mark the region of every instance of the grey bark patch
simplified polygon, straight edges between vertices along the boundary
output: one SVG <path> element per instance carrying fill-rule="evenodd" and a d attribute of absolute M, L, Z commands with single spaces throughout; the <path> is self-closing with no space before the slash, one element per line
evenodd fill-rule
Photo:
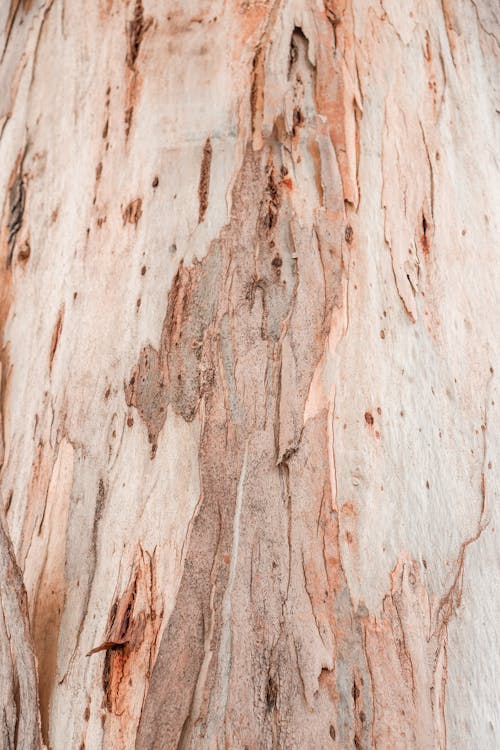
<path fill-rule="evenodd" d="M 317 243 L 313 243 L 314 264 L 311 259 L 310 235 L 292 234 L 286 187 L 277 177 L 269 151 L 257 154 L 248 150 L 233 192 L 231 220 L 211 246 L 206 258 L 187 269 L 181 264 L 171 287 L 158 353 L 148 347 L 148 356 L 142 354 L 126 399 L 156 431 L 163 422 L 158 413 L 157 383 L 163 376 L 167 402 L 188 421 L 194 417 L 203 398 L 204 416 L 199 455 L 201 497 L 197 517 L 193 520 L 179 592 L 159 649 L 138 731 L 137 748 L 188 747 L 209 730 L 218 710 L 219 689 L 228 703 L 248 700 L 243 682 L 232 682 L 235 643 L 221 636 L 234 626 L 224 622 L 223 604 L 232 557 L 240 461 L 248 439 L 248 477 L 241 502 L 240 540 L 235 542 L 245 557 L 254 537 L 259 540 L 259 553 L 252 564 L 246 556 L 239 564 L 231 596 L 246 597 L 252 590 L 251 619 L 246 637 L 255 692 L 253 737 L 274 738 L 276 747 L 293 747 L 292 716 L 302 690 L 291 633 L 283 620 L 291 574 L 292 484 L 283 480 L 284 468 L 276 465 L 277 435 L 282 424 L 288 425 L 285 438 L 295 446 L 285 459 L 293 463 L 299 451 L 304 406 L 313 373 L 322 352 L 326 311 L 333 305 L 325 276 L 337 261 L 333 252 L 324 259 L 325 275 Z M 280 375 L 284 340 L 292 362 L 287 359 L 288 381 Z M 313 474 L 303 488 L 322 502 Z M 325 300 L 311 312 L 310 299 Z M 173 684 L 184 686 L 182 690 L 171 690 Z M 158 715 L 158 704 L 165 709 Z"/>
<path fill-rule="evenodd" d="M 167 310 L 163 323 L 159 352 L 149 344 L 142 349 L 138 361 L 125 388 L 126 404 L 136 408 L 147 427 L 152 457 L 156 454 L 158 438 L 166 419 L 168 405 L 172 404 L 174 410 L 187 421 L 192 421 L 196 413 L 200 397 L 213 379 L 213 366 L 203 353 L 209 328 L 214 318 L 218 298 L 221 275 L 221 250 L 215 243 L 205 259 L 188 268 L 181 264 L 172 284 L 168 298 Z"/>

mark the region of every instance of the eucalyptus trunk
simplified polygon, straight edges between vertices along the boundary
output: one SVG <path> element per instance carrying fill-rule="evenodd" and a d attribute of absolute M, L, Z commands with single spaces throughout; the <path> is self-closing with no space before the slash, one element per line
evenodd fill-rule
<path fill-rule="evenodd" d="M 499 748 L 497 537 L 499 426 L 499 80 L 499 7 L 489 0 L 274 0 L 88 0 L 5 0 L 0 9 L 0 172 L 1 504 L 0 646 L 1 748 L 270 750 Z"/>

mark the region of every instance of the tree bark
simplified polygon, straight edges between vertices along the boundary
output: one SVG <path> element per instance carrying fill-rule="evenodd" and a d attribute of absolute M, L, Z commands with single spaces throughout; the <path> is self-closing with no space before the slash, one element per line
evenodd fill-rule
<path fill-rule="evenodd" d="M 499 8 L 487 0 L 399 2 L 392 0 L 127 0 L 12 0 L 1 8 L 0 180 L 4 188 L 0 232 L 1 439 L 0 628 L 2 747 L 74 749 L 274 748 L 481 749 L 499 747 L 497 544 L 499 308 Z"/>

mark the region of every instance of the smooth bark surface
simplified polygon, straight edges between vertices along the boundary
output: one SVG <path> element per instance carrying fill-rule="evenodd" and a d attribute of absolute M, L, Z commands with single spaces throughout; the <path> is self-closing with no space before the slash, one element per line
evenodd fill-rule
<path fill-rule="evenodd" d="M 489 0 L 383 0 L 129 0 L 11 0 L 0 7 L 0 178 L 3 189 L 0 232 L 1 452 L 0 694 L 2 698 L 2 747 L 37 748 L 74 749 L 274 748 L 482 749 L 498 748 L 498 551 L 499 359 L 499 11 Z"/>

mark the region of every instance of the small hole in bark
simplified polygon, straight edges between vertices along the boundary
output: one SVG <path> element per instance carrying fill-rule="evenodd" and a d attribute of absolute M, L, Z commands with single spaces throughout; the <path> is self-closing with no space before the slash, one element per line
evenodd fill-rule
<path fill-rule="evenodd" d="M 335 740 L 336 736 L 336 734 L 335 729 L 333 725 L 330 725 L 329 730 L 330 738 L 331 736 L 332 740 Z"/>
<path fill-rule="evenodd" d="M 26 240 L 21 248 L 18 253 L 18 260 L 22 263 L 24 263 L 29 259 L 31 251 L 30 245 L 28 241 Z"/>
<path fill-rule="evenodd" d="M 374 419 L 371 413 L 367 411 L 364 415 L 365 420 L 368 425 L 373 425 L 374 421 Z"/>
<path fill-rule="evenodd" d="M 271 676 L 269 676 L 268 681 L 266 693 L 266 700 L 268 708 L 271 709 L 276 706 L 277 698 L 277 686 L 275 682 Z"/>
<path fill-rule="evenodd" d="M 159 179 L 158 176 L 155 176 L 152 182 L 152 187 L 155 188 L 157 187 L 159 183 Z"/>
<path fill-rule="evenodd" d="M 291 70 L 298 57 L 298 51 L 292 36 L 292 40 L 290 45 L 289 60 L 289 64 L 288 68 L 289 72 L 289 74 Z"/>

